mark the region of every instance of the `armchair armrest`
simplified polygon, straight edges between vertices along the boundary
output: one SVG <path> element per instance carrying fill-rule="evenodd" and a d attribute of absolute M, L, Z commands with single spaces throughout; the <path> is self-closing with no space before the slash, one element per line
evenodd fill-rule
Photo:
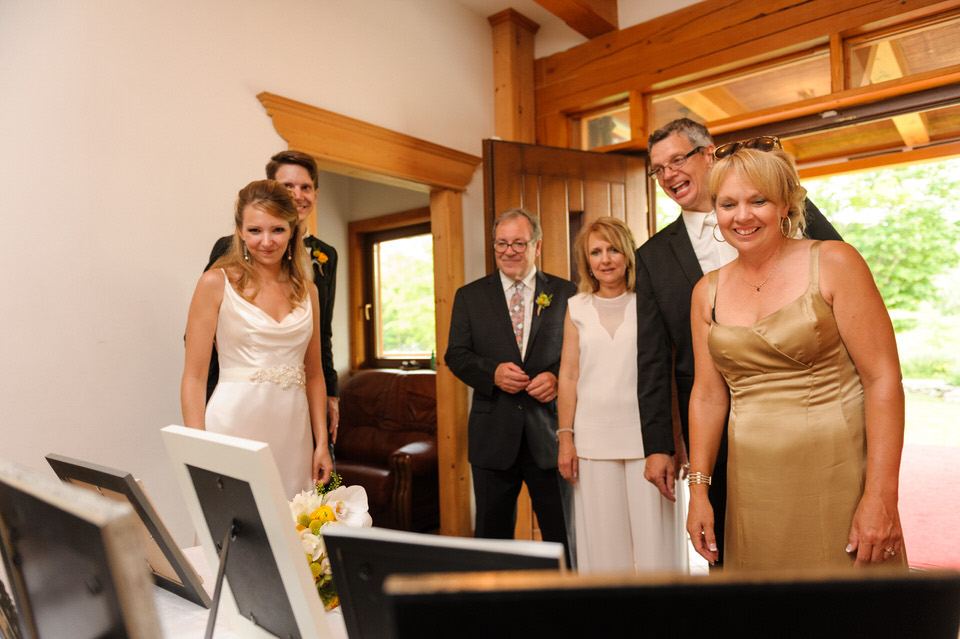
<path fill-rule="evenodd" d="M 398 449 L 390 456 L 390 466 L 398 471 L 398 465 L 402 465 L 408 468 L 411 475 L 419 475 L 437 469 L 438 457 L 436 442 L 430 441 L 420 441 L 409 443 Z"/>
<path fill-rule="evenodd" d="M 395 522 L 401 530 L 410 530 L 412 525 L 412 510 L 414 477 L 430 472 L 435 472 L 437 468 L 437 452 L 436 443 L 431 441 L 421 441 L 408 443 L 393 453 L 390 458 L 390 465 L 395 477 L 393 506 Z"/>

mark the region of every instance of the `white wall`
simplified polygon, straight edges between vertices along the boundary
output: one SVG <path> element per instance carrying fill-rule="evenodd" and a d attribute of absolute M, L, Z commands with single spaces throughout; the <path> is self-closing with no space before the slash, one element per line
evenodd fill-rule
<path fill-rule="evenodd" d="M 3 212 L 0 270 L 3 276 L 0 330 L 4 355 L 0 373 L 0 456 L 44 470 L 43 454 L 53 451 L 129 470 L 139 477 L 182 544 L 193 537 L 157 429 L 181 421 L 178 395 L 183 353 L 182 338 L 189 297 L 214 239 L 231 231 L 231 206 L 239 187 L 261 176 L 268 156 L 285 147 L 255 96 L 265 90 L 479 156 L 482 138 L 493 135 L 491 35 L 485 18 L 446 0 L 170 0 L 162 2 L 115 0 L 0 0 L 0 190 Z M 322 196 L 324 236 L 344 248 L 347 193 L 334 189 Z M 464 200 L 467 237 L 483 237 L 479 170 Z M 334 335 L 345 335 L 346 273 L 340 272 L 341 295 Z M 482 274 L 482 245 L 467 250 L 468 279 Z M 337 342 L 337 360 L 346 361 L 344 342 Z"/>

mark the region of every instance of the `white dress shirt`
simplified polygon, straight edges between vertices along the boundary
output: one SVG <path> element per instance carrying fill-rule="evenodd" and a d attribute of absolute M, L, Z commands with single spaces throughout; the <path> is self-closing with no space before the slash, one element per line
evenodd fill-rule
<path fill-rule="evenodd" d="M 522 290 L 522 294 L 524 302 L 524 317 L 522 329 L 522 337 L 521 360 L 525 353 L 530 333 L 530 328 L 533 314 L 536 269 L 535 267 L 521 280 L 524 285 Z M 508 309 L 514 292 L 513 288 L 516 281 L 509 278 L 501 272 L 499 272 L 506 302 Z"/>
<path fill-rule="evenodd" d="M 716 237 L 722 237 L 719 231 L 715 231 L 716 223 L 716 214 L 712 211 L 707 213 L 682 211 L 683 220 L 692 245 L 704 274 L 717 269 L 732 261 L 738 256 L 738 252 L 725 241 L 717 241 Z"/>

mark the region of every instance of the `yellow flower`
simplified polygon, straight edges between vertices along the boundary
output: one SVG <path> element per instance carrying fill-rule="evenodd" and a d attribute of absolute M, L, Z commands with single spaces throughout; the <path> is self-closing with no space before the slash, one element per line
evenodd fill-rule
<path fill-rule="evenodd" d="M 537 310 L 537 315 L 539 315 L 542 309 L 548 308 L 552 302 L 553 294 L 541 293 L 535 300 L 538 307 Z"/>
<path fill-rule="evenodd" d="M 336 521 L 336 517 L 332 508 L 326 505 L 320 507 L 310 514 L 310 519 L 318 521 L 322 524 L 328 522 Z"/>

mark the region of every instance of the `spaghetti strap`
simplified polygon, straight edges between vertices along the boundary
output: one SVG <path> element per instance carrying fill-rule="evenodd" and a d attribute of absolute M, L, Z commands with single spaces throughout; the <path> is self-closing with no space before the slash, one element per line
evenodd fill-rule
<path fill-rule="evenodd" d="M 820 248 L 822 241 L 818 240 L 813 242 L 810 249 L 809 262 L 809 276 L 810 282 L 809 287 L 812 288 L 816 287 L 819 291 L 819 258 Z"/>
<path fill-rule="evenodd" d="M 710 300 L 711 310 L 711 320 L 715 323 L 715 308 L 718 285 L 718 279 L 719 269 L 717 269 L 708 273 L 708 295 Z"/>

